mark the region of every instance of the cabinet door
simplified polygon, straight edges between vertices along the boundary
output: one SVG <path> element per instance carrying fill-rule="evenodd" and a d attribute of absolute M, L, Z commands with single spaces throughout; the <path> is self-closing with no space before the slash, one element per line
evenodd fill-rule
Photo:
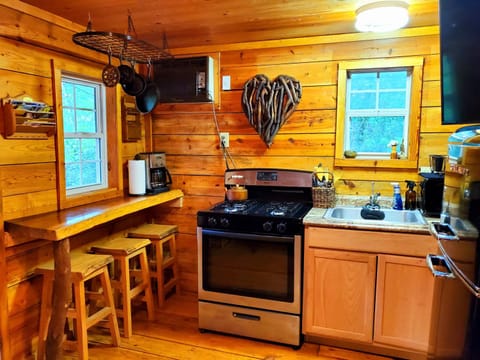
<path fill-rule="evenodd" d="M 318 248 L 307 248 L 305 260 L 304 313 L 304 333 L 313 335 L 324 336 L 367 342 L 371 342 L 372 336 L 376 263 L 376 256 L 372 254 L 316 249 Z"/>
<path fill-rule="evenodd" d="M 422 351 L 428 351 L 434 292 L 434 278 L 426 265 L 424 258 L 384 255 L 378 255 L 377 287 L 376 298 L 374 342 L 407 348 Z"/>

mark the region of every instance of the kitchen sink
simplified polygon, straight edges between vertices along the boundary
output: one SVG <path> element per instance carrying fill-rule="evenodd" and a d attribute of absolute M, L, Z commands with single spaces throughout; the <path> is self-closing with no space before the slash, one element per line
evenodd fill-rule
<path fill-rule="evenodd" d="M 401 225 L 427 225 L 426 221 L 423 217 L 419 210 L 397 210 L 386 208 L 379 209 L 385 214 L 384 219 L 364 219 L 361 215 L 362 208 L 360 207 L 337 206 L 337 207 L 327 209 L 323 218 L 337 222 L 342 222 L 366 224 Z"/>

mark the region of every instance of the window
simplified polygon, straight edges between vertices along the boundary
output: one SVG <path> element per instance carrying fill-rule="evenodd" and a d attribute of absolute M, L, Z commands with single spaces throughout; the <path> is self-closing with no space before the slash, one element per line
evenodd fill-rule
<path fill-rule="evenodd" d="M 347 62 L 339 64 L 338 87 L 337 122 L 335 158 L 335 165 L 342 166 L 403 167 L 416 167 L 421 91 L 423 58 L 416 58 L 393 59 Z M 391 160 L 392 144 L 398 155 L 396 159 Z M 353 150 L 357 156 L 351 159 Z"/>
<path fill-rule="evenodd" d="M 62 89 L 64 148 L 65 176 L 65 182 L 67 195 L 76 194 L 106 188 L 108 183 L 107 172 L 105 107 L 105 91 L 101 83 L 68 76 L 62 76 Z"/>

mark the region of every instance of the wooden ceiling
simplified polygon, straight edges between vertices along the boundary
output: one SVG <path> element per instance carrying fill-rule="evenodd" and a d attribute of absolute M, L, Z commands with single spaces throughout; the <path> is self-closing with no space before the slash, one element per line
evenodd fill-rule
<path fill-rule="evenodd" d="M 94 30 L 126 33 L 128 29 L 128 12 L 131 13 L 137 38 L 159 46 L 163 45 L 163 33 L 166 33 L 169 49 L 197 46 L 226 44 L 348 33 L 354 32 L 355 12 L 361 1 L 365 2 L 370 0 L 73 0 L 23 0 L 23 2 L 33 5 L 81 25 L 86 25 L 90 14 Z M 409 0 L 410 21 L 407 27 L 438 25 L 438 0 Z"/>

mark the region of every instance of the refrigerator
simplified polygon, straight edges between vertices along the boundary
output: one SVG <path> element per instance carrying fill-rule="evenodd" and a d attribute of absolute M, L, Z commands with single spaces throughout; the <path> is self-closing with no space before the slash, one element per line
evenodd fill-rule
<path fill-rule="evenodd" d="M 427 263 L 433 273 L 438 279 L 438 299 L 435 307 L 431 333 L 434 337 L 431 352 L 435 359 L 480 359 L 480 255 L 479 240 L 480 218 L 480 125 L 473 125 L 460 128 L 448 138 L 448 160 L 445 173 L 445 182 L 442 203 L 442 215 L 440 221 L 431 223 L 430 228 L 432 235 L 436 237 L 439 250 L 438 254 L 427 255 Z"/>

